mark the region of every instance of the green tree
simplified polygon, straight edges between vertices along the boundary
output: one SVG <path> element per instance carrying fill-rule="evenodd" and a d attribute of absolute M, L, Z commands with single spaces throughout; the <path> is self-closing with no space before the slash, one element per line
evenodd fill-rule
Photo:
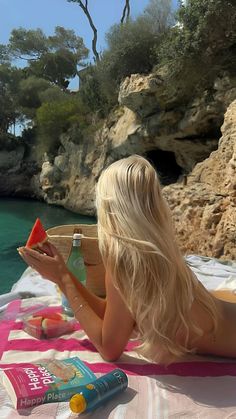
<path fill-rule="evenodd" d="M 71 126 L 76 124 L 77 128 L 81 133 L 81 138 L 83 128 L 89 124 L 88 117 L 88 109 L 86 109 L 82 103 L 79 95 L 78 94 L 74 96 L 69 95 L 61 100 L 52 102 L 44 102 L 37 111 L 36 118 L 39 146 L 43 152 L 55 153 L 60 144 L 60 135 L 68 131 Z"/>
<path fill-rule="evenodd" d="M 48 45 L 47 38 L 41 29 L 32 30 L 28 30 L 21 27 L 20 28 L 12 30 L 11 35 L 9 41 L 9 50 L 13 57 L 20 59 L 29 61 L 31 60 L 35 60 L 39 59 L 42 55 L 48 51 Z"/>
<path fill-rule="evenodd" d="M 120 24 L 117 24 L 110 28 L 106 36 L 107 44 L 107 49 L 101 54 L 100 59 L 96 64 L 85 69 L 80 72 L 80 88 L 81 96 L 85 104 L 89 106 L 91 110 L 103 117 L 108 114 L 109 110 L 117 104 L 117 96 L 120 83 L 124 77 L 128 76 L 134 73 L 148 73 L 156 62 L 156 57 L 153 52 L 155 47 L 161 43 L 164 36 L 174 21 L 171 5 L 171 0 L 150 0 L 148 5 L 143 14 L 135 20 L 130 19 L 130 8 L 129 1 L 125 0 L 125 4 Z"/>
<path fill-rule="evenodd" d="M 60 86 L 62 88 L 67 88 L 69 84 L 69 79 L 74 78 L 77 73 L 77 64 L 75 56 L 73 53 L 67 50 L 60 50 L 52 53 L 50 52 L 46 53 L 38 60 L 31 62 L 29 66 L 29 74 L 35 75 L 37 77 L 42 77 L 56 85 Z"/>
<path fill-rule="evenodd" d="M 120 83 L 125 77 L 135 73 L 148 73 L 152 67 L 152 49 L 155 44 L 156 40 L 153 35 L 148 24 L 145 19 L 140 19 L 135 21 L 131 20 L 121 25 L 119 24 L 114 25 L 109 31 L 106 36 L 108 47 L 102 55 L 99 64 L 97 62 L 96 75 L 100 85 L 100 90 L 103 92 L 110 107 L 114 106 L 117 102 L 118 89 Z"/>
<path fill-rule="evenodd" d="M 40 78 L 44 78 L 65 89 L 69 83 L 69 79 L 74 77 L 77 73 L 78 67 L 84 65 L 84 60 L 88 55 L 88 50 L 84 45 L 82 38 L 77 36 L 73 30 L 68 30 L 59 26 L 55 28 L 55 34 L 47 38 L 41 29 L 33 30 L 27 30 L 23 28 L 15 29 L 12 31 L 9 43 L 9 50 L 13 57 L 26 60 L 29 66 L 28 75 L 34 75 Z"/>
<path fill-rule="evenodd" d="M 66 29 L 60 26 L 57 26 L 54 31 L 54 35 L 48 37 L 48 42 L 52 51 L 57 52 L 55 51 L 65 50 L 70 51 L 75 57 L 78 63 L 83 66 L 84 65 L 83 60 L 87 57 L 88 53 L 88 49 L 84 45 L 83 39 L 75 34 L 74 30 Z"/>
<path fill-rule="evenodd" d="M 10 64 L 10 56 L 8 48 L 6 45 L 0 44 L 0 64 Z"/>
<path fill-rule="evenodd" d="M 175 23 L 175 19 L 172 7 L 172 0 L 149 0 L 149 2 L 145 9 L 143 14 L 143 18 L 146 19 L 154 36 L 164 35 Z"/>
<path fill-rule="evenodd" d="M 103 60 L 109 70 L 110 76 L 118 82 L 128 75 L 139 72 L 144 74 L 152 69 L 151 52 L 152 48 L 155 44 L 155 40 L 147 22 L 143 19 L 139 19 L 135 21 L 132 20 L 122 25 L 115 24 L 106 35 L 106 40 L 109 48 L 103 53 Z"/>
<path fill-rule="evenodd" d="M 236 15 L 235 0 L 217 0 L 213 1 L 205 0 L 188 0 L 185 6 L 181 5 L 177 13 L 178 25 L 172 28 L 167 39 L 162 45 L 162 60 L 170 62 L 183 57 L 194 57 L 198 56 L 205 57 L 205 59 L 216 56 L 220 51 L 222 56 L 229 53 L 226 51 L 222 51 L 222 47 L 235 45 L 235 35 L 236 31 L 235 26 Z"/>
<path fill-rule="evenodd" d="M 112 26 L 106 36 L 108 48 L 103 55 L 103 59 L 106 63 L 110 76 L 119 82 L 125 77 L 134 73 L 147 73 L 152 69 L 153 63 L 153 48 L 159 45 L 168 29 L 173 23 L 173 18 L 171 6 L 171 0 L 150 0 L 150 1 L 143 14 L 135 20 L 129 19 L 125 24 Z"/>
<path fill-rule="evenodd" d="M 168 82 L 169 88 L 181 93 L 183 102 L 188 100 L 198 92 L 211 87 L 215 78 L 225 70 L 234 74 L 236 62 L 235 46 L 236 32 L 236 13 L 235 0 L 217 0 L 213 1 L 205 0 L 188 0 L 185 6 L 181 5 L 177 14 L 178 25 L 172 28 L 161 44 L 155 51 L 157 56 L 156 61 L 162 64 L 168 64 Z"/>
<path fill-rule="evenodd" d="M 107 48 L 102 55 L 99 63 L 97 63 L 95 73 L 100 85 L 100 91 L 102 91 L 110 108 L 117 103 L 117 96 L 120 83 L 126 76 L 137 73 L 147 73 L 151 71 L 156 61 L 156 57 L 153 52 L 157 46 L 161 43 L 170 25 L 173 21 L 170 0 L 165 1 L 159 0 L 152 0 L 142 15 L 135 20 L 129 19 L 125 23 L 113 25 L 106 36 Z"/>
<path fill-rule="evenodd" d="M 7 133 L 11 125 L 14 125 L 21 117 L 21 113 L 19 108 L 18 99 L 18 88 L 22 73 L 19 69 L 12 67 L 8 64 L 0 64 L 0 132 Z"/>
<path fill-rule="evenodd" d="M 61 100 L 65 100 L 70 96 L 70 92 L 66 92 L 58 87 L 59 86 L 50 85 L 48 88 L 39 92 L 39 98 L 42 104 L 45 102 L 49 103 L 63 101 Z"/>
<path fill-rule="evenodd" d="M 102 71 L 100 65 L 98 70 L 98 66 L 92 66 L 92 65 L 83 70 L 85 74 L 83 81 L 80 78 L 80 88 L 79 92 L 80 92 L 81 99 L 85 106 L 92 112 L 97 113 L 101 118 L 105 117 L 109 110 L 109 104 L 108 99 L 103 90 L 103 86 L 101 82 Z"/>
<path fill-rule="evenodd" d="M 41 106 L 42 100 L 40 94 L 49 88 L 51 84 L 47 80 L 33 76 L 31 76 L 20 81 L 19 86 L 18 100 L 19 104 L 22 108 L 25 115 L 29 118 L 34 118 L 37 108 Z"/>

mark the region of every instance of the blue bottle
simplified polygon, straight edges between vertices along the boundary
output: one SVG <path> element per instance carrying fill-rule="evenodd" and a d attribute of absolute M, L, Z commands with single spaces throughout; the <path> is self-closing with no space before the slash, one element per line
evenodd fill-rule
<path fill-rule="evenodd" d="M 81 250 L 81 242 L 82 234 L 77 233 L 73 233 L 73 240 L 71 252 L 68 259 L 67 264 L 69 271 L 73 273 L 73 274 L 77 279 L 79 281 L 85 286 L 86 286 L 86 268 L 84 262 L 83 256 Z M 63 293 L 62 295 L 62 305 L 64 313 L 68 315 L 68 316 L 72 316 L 74 315 L 72 310 L 67 299 Z"/>
<path fill-rule="evenodd" d="M 86 385 L 80 386 L 80 392 L 74 395 L 70 400 L 70 408 L 72 412 L 77 413 L 81 413 L 90 411 L 94 409 L 103 405 L 107 401 L 117 394 L 123 391 L 127 388 L 128 384 L 128 377 L 121 369 L 116 369 L 111 372 L 105 375 Z"/>

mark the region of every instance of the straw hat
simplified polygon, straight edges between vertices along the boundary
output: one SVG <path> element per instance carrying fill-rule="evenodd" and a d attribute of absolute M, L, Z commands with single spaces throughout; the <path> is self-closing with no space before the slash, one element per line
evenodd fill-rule
<path fill-rule="evenodd" d="M 81 249 L 86 267 L 87 275 L 86 286 L 90 291 L 99 296 L 105 296 L 105 271 L 98 245 L 97 230 L 97 225 L 95 224 L 90 225 L 82 224 L 74 224 L 70 225 L 63 225 L 52 227 L 47 230 L 47 234 L 49 239 L 57 248 L 64 258 L 65 262 L 67 262 L 72 246 L 72 239 L 74 231 L 81 233 L 83 236 L 81 242 Z"/>

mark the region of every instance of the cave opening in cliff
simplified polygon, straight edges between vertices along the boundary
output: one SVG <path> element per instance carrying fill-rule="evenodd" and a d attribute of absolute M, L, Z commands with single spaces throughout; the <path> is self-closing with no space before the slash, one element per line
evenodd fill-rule
<path fill-rule="evenodd" d="M 147 152 L 145 157 L 152 163 L 156 170 L 159 176 L 160 181 L 162 185 L 168 185 L 176 182 L 183 172 L 182 168 L 178 165 L 176 161 L 174 152 L 159 150 L 161 149 L 154 149 Z"/>

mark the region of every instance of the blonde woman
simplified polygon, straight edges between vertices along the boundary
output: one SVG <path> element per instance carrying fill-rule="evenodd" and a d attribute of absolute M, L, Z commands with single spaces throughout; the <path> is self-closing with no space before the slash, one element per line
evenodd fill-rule
<path fill-rule="evenodd" d="M 170 212 L 162 194 L 157 174 L 149 162 L 142 157 L 134 155 L 111 164 L 102 174 L 97 184 L 97 207 L 99 244 L 106 271 L 106 300 L 101 299 L 91 293 L 78 282 L 68 270 L 61 256 L 53 245 L 48 242 L 42 248 L 47 255 L 22 247 L 19 252 L 23 259 L 43 276 L 56 283 L 67 297 L 78 321 L 103 358 L 110 361 L 119 358 L 132 334 L 136 330 L 141 344 L 138 351 L 151 361 L 167 364 L 190 353 L 211 354 L 231 357 L 236 356 L 236 305 L 218 300 L 205 289 L 185 263 L 176 243 L 172 229 Z"/>

